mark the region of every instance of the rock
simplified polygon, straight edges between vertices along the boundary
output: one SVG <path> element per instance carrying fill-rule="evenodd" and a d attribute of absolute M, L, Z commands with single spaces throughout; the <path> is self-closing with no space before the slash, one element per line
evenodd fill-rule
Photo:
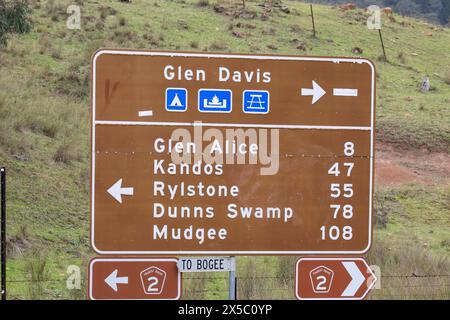
<path fill-rule="evenodd" d="M 353 10 L 357 8 L 357 5 L 353 3 L 346 3 L 341 5 L 340 4 L 339 8 L 344 11 L 351 10 Z"/>
<path fill-rule="evenodd" d="M 19 155 L 14 155 L 14 158 L 20 161 L 24 161 L 25 162 L 29 160 L 29 159 L 26 155 L 22 154 L 17 154 Z"/>
<path fill-rule="evenodd" d="M 288 7 L 284 5 L 282 5 L 280 9 L 281 11 L 287 14 L 290 14 L 290 10 L 289 7 Z"/>
<path fill-rule="evenodd" d="M 302 42 L 296 47 L 298 50 L 306 51 L 307 50 L 306 45 L 306 43 Z"/>
<path fill-rule="evenodd" d="M 426 92 L 430 91 L 430 81 L 428 76 L 425 76 L 423 80 L 422 79 L 422 83 L 421 88 L 422 92 Z"/>
<path fill-rule="evenodd" d="M 267 13 L 263 13 L 261 16 L 261 20 L 263 21 L 267 21 L 269 18 L 268 14 Z"/>
<path fill-rule="evenodd" d="M 234 31 L 233 30 L 232 35 L 238 38 L 243 38 L 244 36 L 244 34 L 240 32 L 236 31 Z"/>
<path fill-rule="evenodd" d="M 363 50 L 362 49 L 358 47 L 355 47 L 352 49 L 352 53 L 357 54 L 362 54 L 363 52 Z"/>
<path fill-rule="evenodd" d="M 390 7 L 386 7 L 382 9 L 381 8 L 381 12 L 384 14 L 388 15 L 392 15 L 393 13 L 393 9 Z"/>
<path fill-rule="evenodd" d="M 214 11 L 218 12 L 216 13 L 221 13 L 225 12 L 226 8 L 223 6 L 216 4 L 214 7 Z"/>

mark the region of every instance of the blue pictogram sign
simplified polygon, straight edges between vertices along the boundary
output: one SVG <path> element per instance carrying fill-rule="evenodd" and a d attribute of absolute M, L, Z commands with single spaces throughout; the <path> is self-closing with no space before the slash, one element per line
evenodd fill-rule
<path fill-rule="evenodd" d="M 244 113 L 256 113 L 265 114 L 269 112 L 269 101 L 270 95 L 268 91 L 262 90 L 244 90 L 243 93 L 243 109 Z"/>
<path fill-rule="evenodd" d="M 214 89 L 200 89 L 198 93 L 198 110 L 201 112 L 214 112 L 221 113 L 219 112 L 227 113 L 231 112 L 232 108 L 232 90 Z"/>
<path fill-rule="evenodd" d="M 187 109 L 187 90 L 184 88 L 168 88 L 166 89 L 165 100 L 165 106 L 167 111 L 176 112 L 185 112 Z"/>

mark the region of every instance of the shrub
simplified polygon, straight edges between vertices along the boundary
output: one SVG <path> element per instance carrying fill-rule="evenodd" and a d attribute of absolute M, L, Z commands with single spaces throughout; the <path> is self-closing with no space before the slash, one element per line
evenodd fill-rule
<path fill-rule="evenodd" d="M 278 269 L 276 275 L 277 280 L 283 284 L 289 284 L 293 281 L 294 275 L 294 270 L 293 266 L 294 266 L 296 261 L 296 257 L 288 256 L 290 257 L 279 257 L 278 265 Z"/>
<path fill-rule="evenodd" d="M 56 60 L 60 60 L 62 57 L 61 52 L 61 48 L 53 48 L 52 52 L 51 53 L 51 57 Z"/>
<path fill-rule="evenodd" d="M 116 31 L 111 35 L 110 40 L 123 46 L 126 46 L 127 43 L 130 43 L 133 42 L 135 46 L 138 39 L 138 37 L 136 34 L 133 30 L 125 30 L 123 31 Z"/>
<path fill-rule="evenodd" d="M 392 215 L 398 215 L 402 213 L 403 209 L 400 203 L 397 201 L 395 192 L 391 190 L 377 190 L 374 197 L 374 220 L 376 228 L 385 228 L 389 221 L 389 217 Z"/>
<path fill-rule="evenodd" d="M 45 282 L 49 280 L 50 274 L 47 263 L 48 261 L 46 256 L 39 252 L 36 252 L 36 254 L 33 254 L 31 259 L 27 261 L 26 265 L 26 269 L 30 277 L 29 286 L 29 297 L 33 300 L 42 299 L 44 292 L 44 286 Z"/>
<path fill-rule="evenodd" d="M 5 16 L 8 27 L 10 32 L 17 33 L 25 33 L 29 32 L 31 28 L 31 24 L 29 19 L 29 15 L 31 11 L 28 4 L 28 0 L 18 0 L 10 2 L 10 7 L 5 6 Z"/>
<path fill-rule="evenodd" d="M 210 46 L 209 49 L 213 51 L 219 51 L 227 49 L 227 45 L 224 43 L 218 41 L 214 41 Z"/>
<path fill-rule="evenodd" d="M 0 1 L 0 47 L 6 46 L 8 33 L 25 33 L 29 32 L 31 28 L 31 24 L 29 19 L 30 9 L 27 0 L 18 0 L 9 2 Z"/>
<path fill-rule="evenodd" d="M 127 20 L 123 17 L 120 17 L 119 20 L 119 25 L 121 26 L 125 26 L 127 24 Z"/>
<path fill-rule="evenodd" d="M 197 49 L 199 46 L 199 45 L 198 41 L 191 41 L 190 46 L 192 48 L 193 48 Z"/>
<path fill-rule="evenodd" d="M 204 274 L 200 274 L 194 278 L 188 277 L 183 277 L 183 297 L 186 299 L 200 300 L 205 298 L 205 294 L 207 291 L 208 279 L 209 279 L 208 275 Z"/>
<path fill-rule="evenodd" d="M 59 21 L 59 18 L 64 16 L 66 13 L 66 9 L 64 5 L 60 3 L 56 3 L 55 0 L 49 0 L 46 4 L 45 8 L 47 12 L 47 14 L 51 19 L 53 21 Z"/>
<path fill-rule="evenodd" d="M 247 300 L 254 299 L 258 294 L 258 289 L 260 289 L 262 280 L 264 280 L 257 277 L 257 270 L 256 262 L 254 258 L 250 258 L 247 262 L 246 267 L 242 275 L 242 279 L 241 277 L 238 282 L 239 291 L 238 289 L 240 299 L 249 299 Z"/>
<path fill-rule="evenodd" d="M 5 126 L 2 122 L 2 126 L 0 126 L 0 150 L 6 150 L 9 154 L 14 155 L 20 155 L 23 157 L 28 158 L 28 150 L 32 147 L 29 143 L 23 136 L 19 137 L 15 134 L 12 133 L 14 130 L 10 124 L 6 125 Z"/>
<path fill-rule="evenodd" d="M 402 64 L 405 64 L 406 62 L 405 56 L 404 56 L 403 52 L 399 52 L 397 56 L 397 57 Z"/>
<path fill-rule="evenodd" d="M 35 133 L 45 134 L 44 135 L 50 138 L 55 138 L 58 133 L 59 129 L 59 123 L 55 122 L 55 120 L 51 118 L 41 115 L 36 115 L 33 109 L 33 113 L 28 114 L 22 117 L 16 117 L 14 125 L 15 129 L 22 132 L 26 130 L 30 130 Z"/>
<path fill-rule="evenodd" d="M 76 59 L 71 63 L 66 72 L 65 72 L 58 78 L 57 87 L 59 92 L 63 94 L 69 95 L 78 98 L 83 98 L 89 95 L 89 60 L 83 57 L 81 57 Z"/>
<path fill-rule="evenodd" d="M 209 6 L 209 0 L 200 0 L 197 2 L 197 6 L 201 7 L 205 7 Z"/>
<path fill-rule="evenodd" d="M 89 193 L 90 181 L 90 171 L 88 167 L 87 166 L 83 166 L 79 171 L 79 179 L 77 183 L 83 190 L 87 195 Z"/>
<path fill-rule="evenodd" d="M 57 149 L 53 157 L 53 161 L 63 163 L 68 165 L 69 164 L 76 160 L 80 160 L 81 158 L 80 154 L 75 150 L 71 144 L 63 144 Z"/>
<path fill-rule="evenodd" d="M 32 247 L 29 234 L 28 232 L 27 225 L 23 225 L 19 228 L 18 232 L 11 237 L 7 237 L 6 242 L 6 253 L 8 257 L 14 258 L 23 255 L 24 251 Z"/>

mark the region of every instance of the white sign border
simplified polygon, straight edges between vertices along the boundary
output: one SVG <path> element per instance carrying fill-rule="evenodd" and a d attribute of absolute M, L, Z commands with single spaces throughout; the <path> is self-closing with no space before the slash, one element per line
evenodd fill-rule
<path fill-rule="evenodd" d="M 91 228 L 91 234 L 90 238 L 91 246 L 97 254 L 107 254 L 146 255 L 150 254 L 159 255 L 171 255 L 175 254 L 180 255 L 293 255 L 316 254 L 330 254 L 334 255 L 343 254 L 363 254 L 369 251 L 372 244 L 372 230 L 373 182 L 374 140 L 375 96 L 375 68 L 373 64 L 370 60 L 362 58 L 340 58 L 280 56 L 225 54 L 194 53 L 172 52 L 144 51 L 136 50 L 131 51 L 124 50 L 99 49 L 94 55 L 92 59 L 92 92 L 91 101 L 92 105 L 91 162 L 91 204 L 90 208 L 91 214 L 90 224 Z M 202 123 L 202 126 L 224 126 L 284 128 L 315 129 L 358 130 L 371 130 L 370 143 L 369 216 L 368 245 L 363 250 L 355 251 L 106 251 L 98 249 L 95 245 L 95 233 L 94 229 L 95 221 L 95 129 L 97 124 L 140 125 L 170 125 L 175 126 L 179 125 L 192 126 L 197 125 L 193 123 L 155 122 L 123 121 L 96 121 L 96 61 L 103 54 L 153 56 L 219 58 L 269 60 L 304 61 L 317 61 L 337 63 L 356 63 L 360 64 L 365 63 L 371 67 L 372 73 L 371 78 L 372 82 L 371 87 L 371 127 L 321 126 L 289 125 L 266 125 L 266 126 L 247 124 L 238 124 Z"/>

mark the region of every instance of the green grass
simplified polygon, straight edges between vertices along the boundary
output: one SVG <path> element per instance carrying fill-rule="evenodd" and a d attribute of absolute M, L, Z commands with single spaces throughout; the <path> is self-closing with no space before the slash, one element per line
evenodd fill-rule
<path fill-rule="evenodd" d="M 256 1 L 248 3 L 247 10 L 257 12 L 257 19 L 234 18 L 216 13 L 212 6 L 198 7 L 196 1 L 140 1 L 129 4 L 116 1 L 104 1 L 101 6 L 114 8 L 118 13 L 101 19 L 97 5 L 85 0 L 82 9 L 82 30 L 66 30 L 63 9 L 58 22 L 53 22 L 45 3 L 33 15 L 35 22 L 34 33 L 13 38 L 10 44 L 11 62 L 21 60 L 25 62 L 14 67 L 15 71 L 30 72 L 30 65 L 41 84 L 50 90 L 65 93 L 73 93 L 73 77 L 80 76 L 80 85 L 87 88 L 86 78 L 89 57 L 98 46 L 129 47 L 139 49 L 192 50 L 192 43 L 202 51 L 252 52 L 282 54 L 335 55 L 355 56 L 351 51 L 355 46 L 363 49 L 362 56 L 378 61 L 381 51 L 377 30 L 368 30 L 365 24 L 367 16 L 362 10 L 344 12 L 330 7 L 318 6 L 315 11 L 318 37 L 312 39 L 308 6 L 301 3 L 287 2 L 293 13 L 287 14 L 275 10 L 267 21 L 260 20 L 261 10 Z M 408 18 L 395 16 L 394 21 L 384 18 L 382 30 L 386 45 L 389 62 L 377 62 L 378 80 L 378 99 L 377 118 L 379 139 L 404 147 L 426 147 L 432 150 L 449 150 L 450 132 L 450 112 L 448 107 L 450 100 L 450 87 L 445 81 L 450 65 L 450 31 Z M 433 90 L 428 93 L 420 92 L 419 87 L 422 79 L 426 74 L 430 75 Z M 306 51 L 297 49 L 300 43 L 304 43 Z M 66 3 L 58 1 L 57 6 L 64 9 Z M 74 69 L 78 70 L 83 75 L 74 75 Z M 123 27 L 120 22 L 122 17 L 126 22 Z M 236 37 L 232 32 L 239 33 L 243 37 Z M 87 94 L 86 90 L 79 95 Z M 142 10 L 144 6 L 149 10 Z"/>
<path fill-rule="evenodd" d="M 66 270 L 71 263 L 86 269 L 86 262 L 92 254 L 89 247 L 89 205 L 88 198 L 89 154 L 89 64 L 92 53 L 100 47 L 146 49 L 340 56 L 356 56 L 351 51 L 355 46 L 364 50 L 361 56 L 374 60 L 377 68 L 377 140 L 393 144 L 398 148 L 424 148 L 450 153 L 450 86 L 446 81 L 450 68 L 450 30 L 412 19 L 394 15 L 394 20 L 384 19 L 382 30 L 389 62 L 380 62 L 381 49 L 376 30 L 368 30 L 365 25 L 366 14 L 361 10 L 345 12 L 325 6 L 315 6 L 315 19 L 318 32 L 317 38 L 312 38 L 308 4 L 284 0 L 291 10 L 290 15 L 274 9 L 265 22 L 261 18 L 260 1 L 247 1 L 247 11 L 239 15 L 239 6 L 229 9 L 236 14 L 228 15 L 215 12 L 213 0 L 209 6 L 198 7 L 196 0 L 182 1 L 135 0 L 130 4 L 112 0 L 100 2 L 81 0 L 82 21 L 81 30 L 67 30 L 66 25 L 66 7 L 74 1 L 31 1 L 33 28 L 29 34 L 11 36 L 7 48 L 0 51 L 0 164 L 8 167 L 8 234 L 13 237 L 26 227 L 31 248 L 25 248 L 22 254 L 10 258 L 8 265 L 11 298 L 30 298 L 29 281 L 31 275 L 26 266 L 36 250 L 45 254 L 49 276 L 53 281 L 44 283 L 42 299 L 83 298 L 85 291 L 69 291 L 65 288 Z M 409 246 L 425 250 L 428 256 L 420 260 L 449 258 L 449 186 L 410 186 L 378 191 L 387 194 L 387 227 L 375 229 L 376 241 L 382 248 L 393 248 L 383 253 L 395 260 L 402 248 Z M 293 298 L 292 285 L 293 260 L 264 257 L 251 258 L 243 257 L 238 260 L 239 274 L 244 278 L 239 284 L 239 296 L 250 298 Z M 227 288 L 223 275 L 208 275 L 206 280 L 186 280 L 187 297 L 211 299 L 226 298 Z M 418 88 L 426 73 L 430 76 L 433 91 L 422 93 Z M 190 288 L 197 289 L 200 293 L 189 292 Z M 257 18 L 247 18 L 255 12 Z M 394 268 L 392 264 L 385 264 L 387 268 Z M 274 276 L 265 280 L 264 275 Z"/>
<path fill-rule="evenodd" d="M 387 201 L 392 203 L 390 208 L 388 204 L 384 203 L 384 207 L 388 209 L 387 217 L 388 222 L 385 228 L 378 228 L 376 231 L 381 237 L 392 240 L 392 246 L 398 244 L 402 245 L 406 243 L 414 247 L 427 248 L 434 253 L 449 257 L 450 253 L 450 230 L 448 226 L 450 225 L 450 186 L 427 187 L 411 185 L 397 189 L 380 191 L 379 193 L 387 193 L 391 195 Z M 394 203 L 396 207 L 391 207 Z"/>

